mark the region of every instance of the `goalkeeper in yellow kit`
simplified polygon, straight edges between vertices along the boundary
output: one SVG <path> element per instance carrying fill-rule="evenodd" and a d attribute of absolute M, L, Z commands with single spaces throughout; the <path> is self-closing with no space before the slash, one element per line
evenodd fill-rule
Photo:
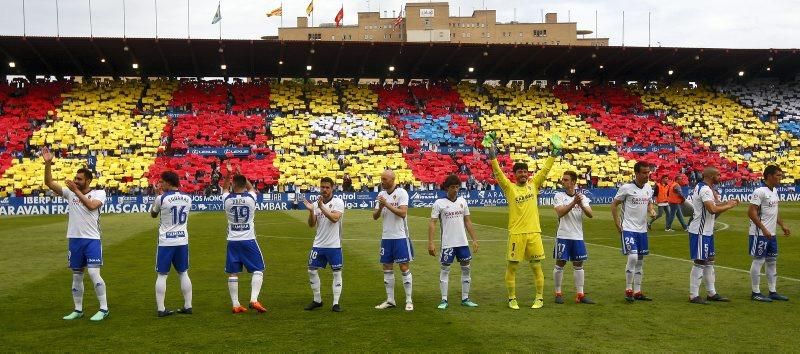
<path fill-rule="evenodd" d="M 552 150 L 542 169 L 530 180 L 530 172 L 526 163 L 518 162 L 513 165 L 515 183 L 511 182 L 504 174 L 497 160 L 497 149 L 495 137 L 490 134 L 484 141 L 484 146 L 489 146 L 489 157 L 494 175 L 508 202 L 509 210 L 509 220 L 508 224 L 509 238 L 507 248 L 507 266 L 505 274 L 505 281 L 508 292 L 508 307 L 517 310 L 519 306 L 516 297 L 516 272 L 521 261 L 529 261 L 535 277 L 536 294 L 532 308 L 537 309 L 543 307 L 544 274 L 542 268 L 541 262 L 545 257 L 545 252 L 542 244 L 541 231 L 538 208 L 538 190 L 546 178 L 554 162 L 554 158 L 561 152 L 561 139 L 557 136 L 551 137 Z"/>

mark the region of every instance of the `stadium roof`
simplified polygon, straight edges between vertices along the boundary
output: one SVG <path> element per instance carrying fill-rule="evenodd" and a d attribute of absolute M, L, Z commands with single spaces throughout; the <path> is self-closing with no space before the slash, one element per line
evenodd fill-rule
<path fill-rule="evenodd" d="M 380 78 L 474 78 L 492 80 L 524 79 L 635 80 L 662 80 L 666 79 L 714 82 L 736 78 L 741 70 L 749 78 L 765 76 L 792 79 L 800 72 L 800 49 L 736 49 L 633 47 L 584 47 L 499 44 L 417 43 L 246 40 L 122 38 L 40 37 L 0 36 L 0 60 L 14 62 L 15 68 L 3 63 L 0 67 L 0 75 L 115 76 L 265 77 Z"/>

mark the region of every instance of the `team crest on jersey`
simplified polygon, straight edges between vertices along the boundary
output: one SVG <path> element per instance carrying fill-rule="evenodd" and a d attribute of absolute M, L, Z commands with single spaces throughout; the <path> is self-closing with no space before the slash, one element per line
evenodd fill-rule
<path fill-rule="evenodd" d="M 396 195 L 392 195 L 393 199 L 396 200 L 397 198 L 397 196 Z"/>

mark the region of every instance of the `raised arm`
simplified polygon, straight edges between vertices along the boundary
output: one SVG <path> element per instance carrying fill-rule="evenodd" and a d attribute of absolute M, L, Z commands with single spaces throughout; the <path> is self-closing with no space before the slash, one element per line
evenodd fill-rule
<path fill-rule="evenodd" d="M 62 186 L 57 183 L 53 181 L 52 177 L 51 168 L 53 156 L 47 147 L 41 149 L 41 153 L 45 163 L 45 167 L 44 171 L 45 175 L 45 185 L 55 193 L 60 196 L 63 196 Z"/>
<path fill-rule="evenodd" d="M 537 172 L 534 177 L 533 180 L 534 185 L 538 188 L 542 185 L 550 171 L 554 163 L 555 156 L 551 154 L 546 160 L 543 168 L 538 171 Z"/>

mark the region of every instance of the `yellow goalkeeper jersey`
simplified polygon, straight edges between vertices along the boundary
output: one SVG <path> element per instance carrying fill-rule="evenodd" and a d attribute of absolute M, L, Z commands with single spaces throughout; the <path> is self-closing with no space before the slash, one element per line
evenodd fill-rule
<path fill-rule="evenodd" d="M 521 187 L 509 180 L 505 175 L 499 165 L 497 159 L 491 160 L 491 164 L 495 177 L 507 200 L 509 208 L 509 217 L 508 226 L 509 234 L 536 233 L 541 233 L 541 230 L 538 207 L 538 195 L 539 189 L 546 178 L 555 161 L 552 156 L 547 159 L 543 168 L 536 173 L 534 177 Z"/>

